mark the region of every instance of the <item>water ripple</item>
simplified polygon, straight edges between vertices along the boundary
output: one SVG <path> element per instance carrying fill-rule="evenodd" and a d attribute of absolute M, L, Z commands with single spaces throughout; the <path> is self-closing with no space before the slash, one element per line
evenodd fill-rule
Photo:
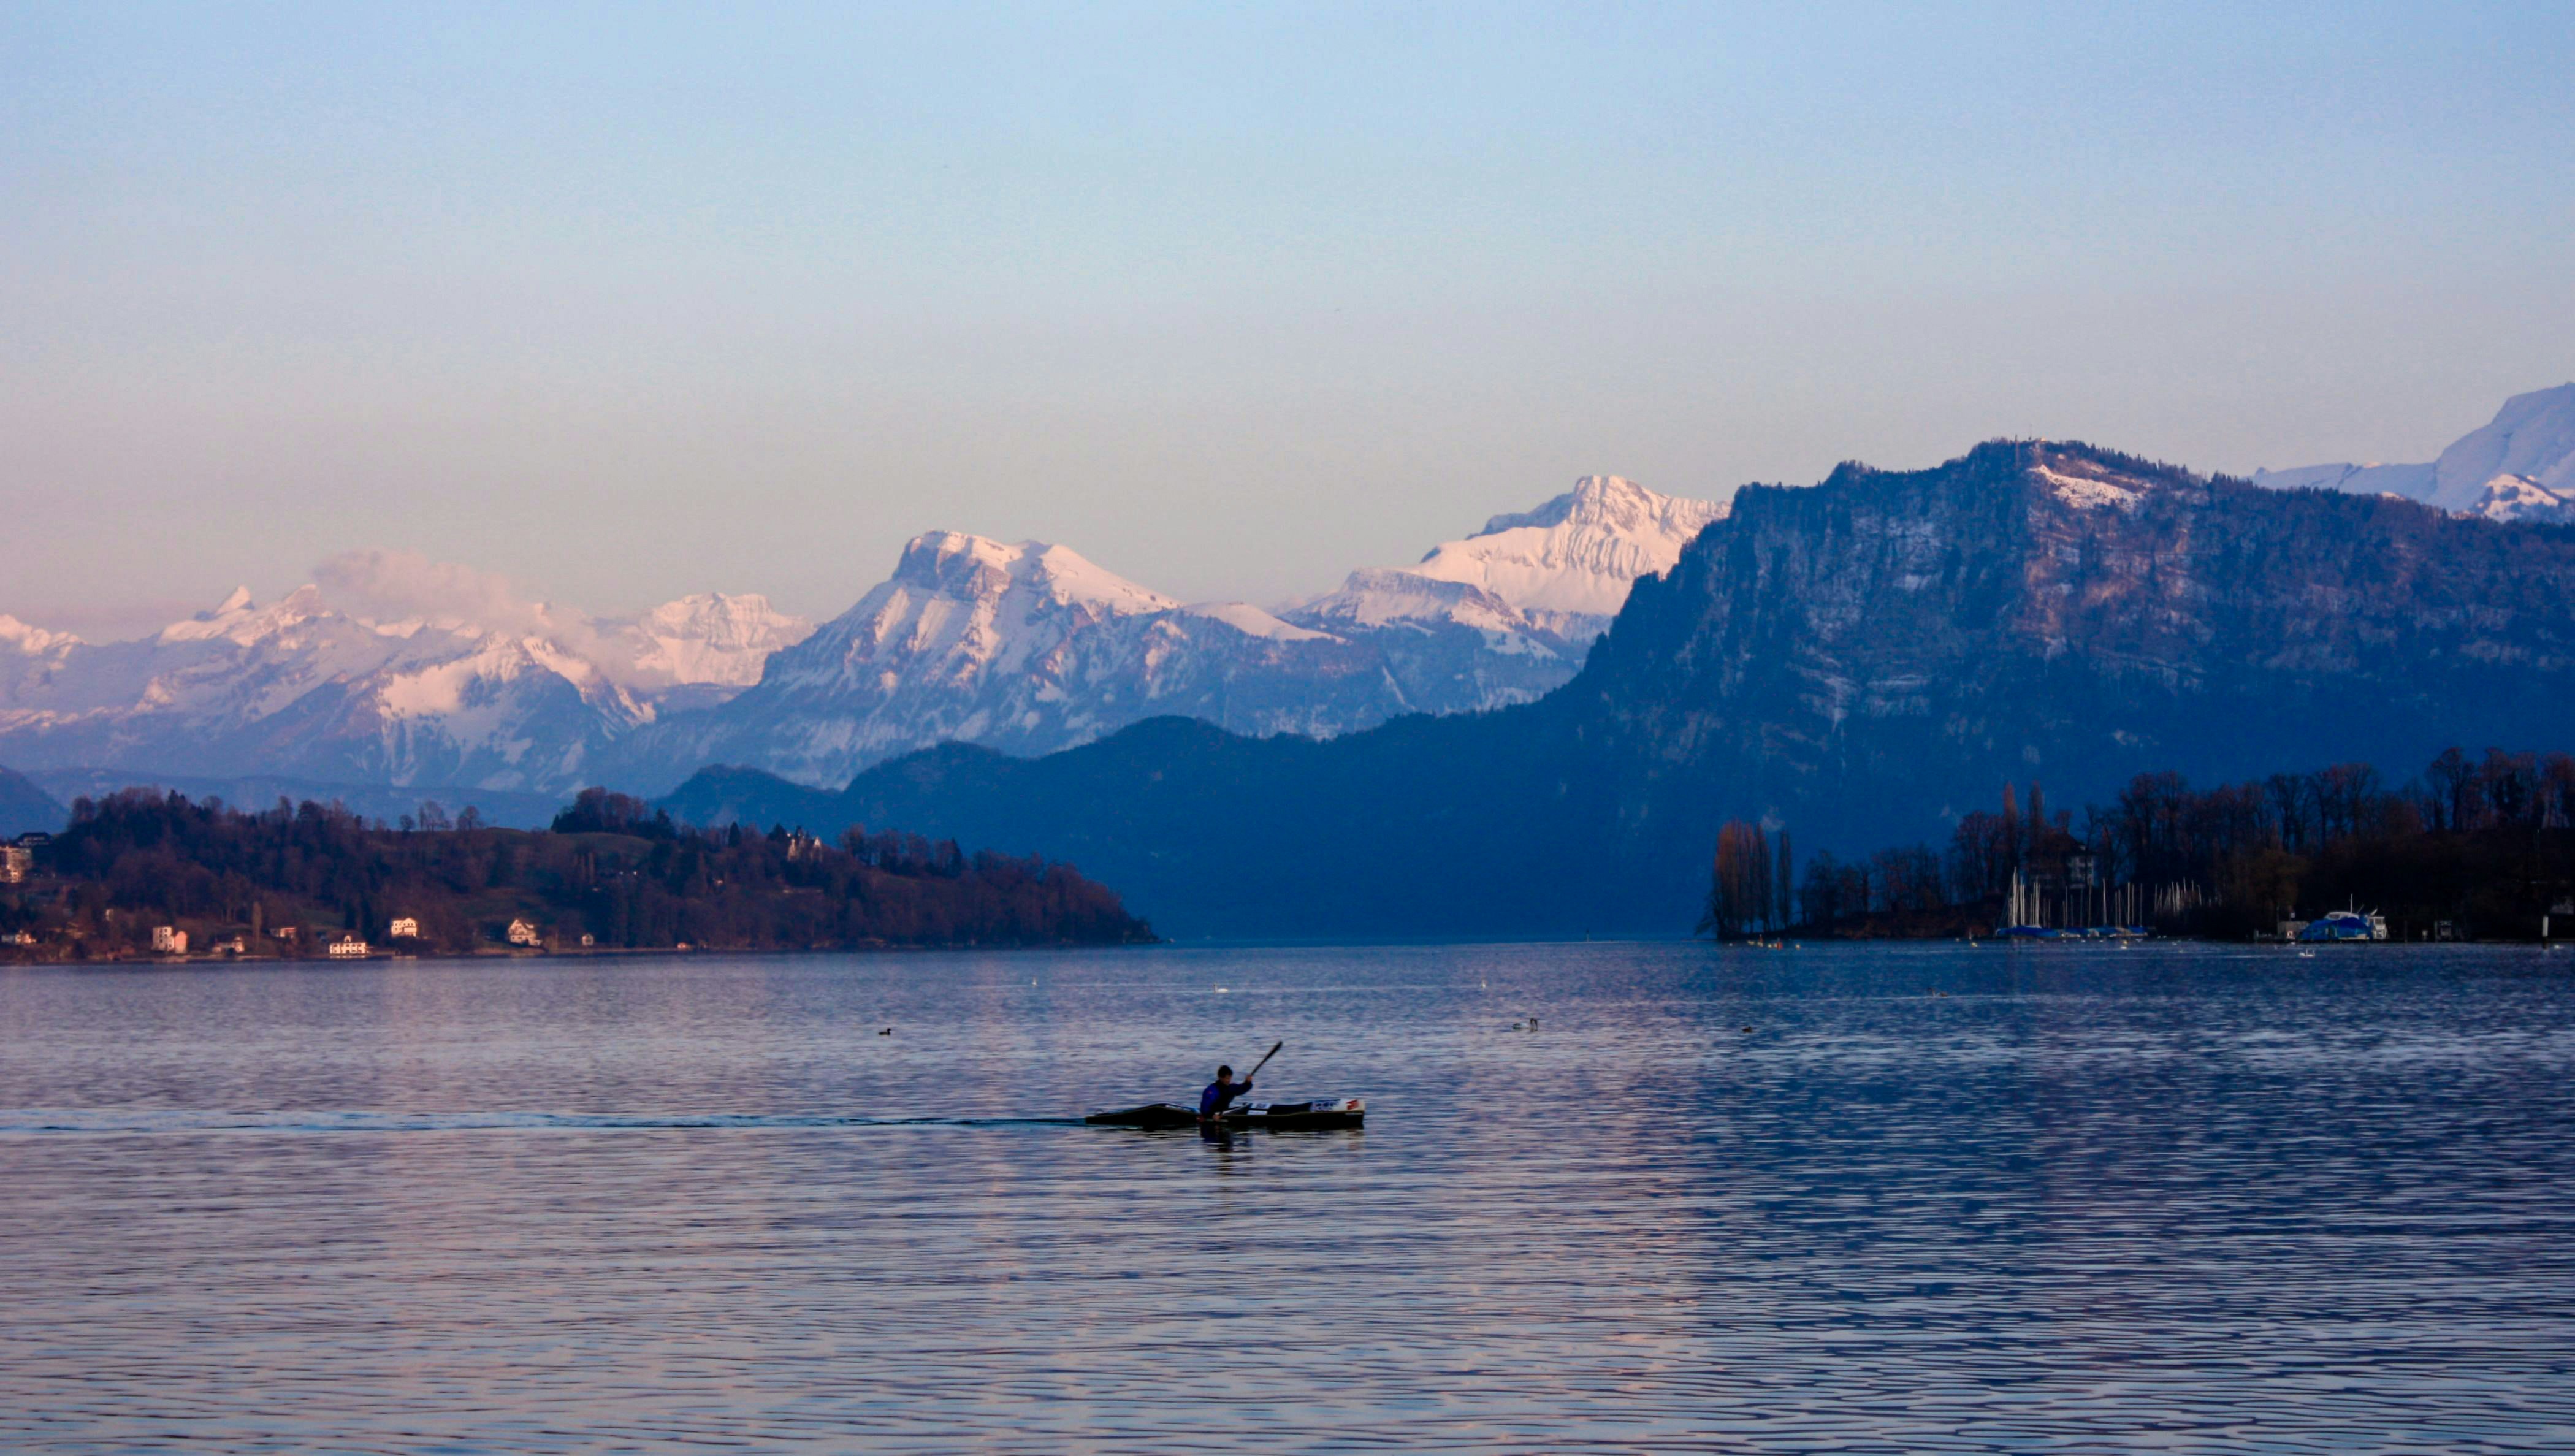
<path fill-rule="evenodd" d="M 2575 1448 L 2575 1007 L 2565 972 L 2511 951 L 2406 951 L 2321 965 L 2200 948 L 2054 954 L 1909 948 L 1758 954 L 1682 946 L 1536 946 L 810 959 L 0 976 L 0 1445 L 14 1451 L 613 1451 L 802 1446 L 831 1450 L 2033 1451 L 2526 1451 Z M 1265 1093 L 1368 1095 L 1365 1132 L 1206 1137 L 1064 1126 L 1081 1107 L 1185 1096 L 1216 1058 L 1243 1061 L 1284 1035 Z"/>

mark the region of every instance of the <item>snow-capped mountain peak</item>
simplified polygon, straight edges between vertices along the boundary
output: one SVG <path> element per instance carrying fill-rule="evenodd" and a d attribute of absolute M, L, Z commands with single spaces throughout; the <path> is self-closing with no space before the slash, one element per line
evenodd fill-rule
<path fill-rule="evenodd" d="M 256 606 L 248 587 L 237 587 L 215 608 L 164 628 L 157 639 L 167 644 L 227 639 L 245 645 L 307 616 L 319 605 L 317 592 L 309 586 L 264 610 Z"/>
<path fill-rule="evenodd" d="M 1722 506 L 1660 495 L 1620 476 L 1590 475 L 1579 478 L 1570 490 L 1526 512 L 1498 514 L 1488 519 L 1475 536 L 1490 536 L 1521 528 L 1550 528 L 1570 523 L 1595 525 L 1630 534 L 1649 534 L 1668 518 L 1696 518 L 1713 509 L 1712 519 L 1723 516 Z"/>
<path fill-rule="evenodd" d="M 2530 496 L 2520 487 L 2497 483 L 2517 481 L 2559 500 L 2575 499 L 2575 383 L 2510 397 L 2491 422 L 2451 444 L 2435 462 L 2423 464 L 2321 465 L 2281 471 L 2256 470 L 2254 483 L 2280 489 L 2318 488 L 2362 494 L 2393 494 L 2455 513 L 2503 521 L 2544 521 L 2560 519 L 2546 500 Z"/>
<path fill-rule="evenodd" d="M 2434 465 L 2435 480 L 2429 503 L 2451 511 L 2473 510 L 2491 482 L 2500 476 L 2516 476 L 2558 495 L 2575 491 L 2575 382 L 2510 398 L 2490 423 L 2460 439 L 2443 452 Z"/>
<path fill-rule="evenodd" d="M 32 657 L 60 654 L 83 645 L 83 640 L 73 634 L 53 632 L 35 627 L 7 614 L 0 614 L 0 644 L 18 653 Z"/>
<path fill-rule="evenodd" d="M 857 685 L 928 668 L 941 681 L 964 683 L 1044 657 L 1074 632 L 1091 623 L 1177 609 L 1180 603 L 1108 572 L 1067 548 L 1036 542 L 1007 544 L 970 534 L 944 531 L 925 534 L 908 543 L 892 576 L 799 646 L 778 656 L 770 672 L 772 680 Z"/>
<path fill-rule="evenodd" d="M 939 531 L 918 536 L 907 546 L 888 585 L 932 592 L 962 600 L 993 597 L 1015 590 L 1035 593 L 1060 606 L 1091 606 L 1116 615 L 1170 610 L 1182 604 L 1097 566 L 1069 548 L 1033 541 L 1010 544 L 966 533 Z"/>
<path fill-rule="evenodd" d="M 1436 547 L 1409 571 L 1418 576 L 1478 586 L 1528 617 L 1531 623 L 1581 644 L 1598 635 L 1622 605 L 1636 578 L 1668 570 L 1698 531 L 1727 514 L 1725 504 L 1659 495 L 1621 477 L 1594 475 L 1579 479 L 1571 490 L 1528 512 L 1492 517 L 1477 535 Z"/>
<path fill-rule="evenodd" d="M 769 657 L 810 637 L 816 627 L 810 620 L 775 610 L 764 595 L 709 593 L 680 598 L 613 629 L 626 648 L 624 666 L 632 683 L 643 686 L 688 685 L 742 689 L 757 683 Z"/>

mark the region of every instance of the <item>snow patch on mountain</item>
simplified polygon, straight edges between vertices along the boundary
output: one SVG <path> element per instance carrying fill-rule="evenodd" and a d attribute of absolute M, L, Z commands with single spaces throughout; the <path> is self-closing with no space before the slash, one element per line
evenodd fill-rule
<path fill-rule="evenodd" d="M 2487 482 L 2465 513 L 2492 520 L 2549 525 L 2575 524 L 2575 494 L 2554 491 L 2524 476 L 2499 475 Z"/>
<path fill-rule="evenodd" d="M 2144 503 L 2146 492 L 2143 482 L 2122 483 L 2106 474 L 2065 474 L 2040 463 L 2029 468 L 2030 475 L 2044 485 L 2058 501 L 2080 510 L 2118 509 L 2132 514 Z"/>

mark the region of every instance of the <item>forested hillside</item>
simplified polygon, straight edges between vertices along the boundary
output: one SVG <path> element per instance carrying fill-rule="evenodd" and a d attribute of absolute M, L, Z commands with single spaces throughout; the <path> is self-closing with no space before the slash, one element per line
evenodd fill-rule
<path fill-rule="evenodd" d="M 830 842 L 784 829 L 688 829 L 624 796 L 590 789 L 546 831 L 461 827 L 391 829 L 317 802 L 253 812 L 141 790 L 75 802 L 69 828 L 38 850 L 35 880 L 0 889 L 0 933 L 32 932 L 37 943 L 19 952 L 72 957 L 129 953 L 149 946 L 154 925 L 186 929 L 198 949 L 240 935 L 257 953 L 316 954 L 327 940 L 350 934 L 388 948 L 455 953 L 500 946 L 511 921 L 525 921 L 543 947 L 576 948 L 585 934 L 599 947 L 801 948 L 805 947 L 1114 944 L 1153 938 L 1113 892 L 1063 863 L 977 852 L 912 834 L 848 830 Z M 395 919 L 417 921 L 417 936 L 391 939 Z"/>
<path fill-rule="evenodd" d="M 2537 938 L 2544 929 L 2575 934 L 2575 755 L 2489 750 L 2480 757 L 2451 748 L 2406 782 L 2392 784 L 2373 764 L 2347 763 L 2198 788 L 2174 771 L 2139 774 L 2106 802 L 2050 811 L 2041 785 L 2005 786 L 1995 807 L 1963 814 L 1945 844 L 1890 845 L 1864 855 L 1794 857 L 1791 832 L 1740 820 L 1721 827 L 1700 928 L 1726 938 L 1771 935 L 1916 936 L 1983 934 L 2009 922 L 2052 926 L 2151 925 L 2156 931 L 2238 938 L 2347 907 L 2383 913 L 2395 938 Z"/>

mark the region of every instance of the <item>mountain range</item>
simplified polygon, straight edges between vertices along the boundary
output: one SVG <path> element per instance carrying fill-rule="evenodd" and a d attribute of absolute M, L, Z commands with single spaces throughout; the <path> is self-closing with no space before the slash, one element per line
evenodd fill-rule
<path fill-rule="evenodd" d="M 353 801 L 389 785 L 487 797 L 561 794 L 592 781 L 660 791 L 711 760 L 750 763 L 808 782 L 837 784 L 883 759 L 952 739 L 1034 754 L 1082 743 L 1146 717 L 1186 713 L 1246 732 L 1331 735 L 1411 713 L 1454 713 L 1531 700 L 1568 680 L 1636 576 L 1663 569 L 1721 505 L 1659 496 L 1616 477 L 1590 477 L 1531 513 L 1503 516 L 1408 568 L 1353 571 L 1337 591 L 1272 612 L 1244 603 L 1186 604 L 1108 573 L 1065 547 L 933 532 L 908 545 L 892 577 L 820 630 L 754 596 L 696 595 L 623 620 L 522 600 L 495 578 L 392 553 L 361 553 L 326 564 L 316 582 L 265 605 L 243 592 L 143 640 L 95 645 L 0 616 L 0 760 L 79 792 L 97 775 L 142 775 L 244 798 L 292 782 L 349 785 Z"/>
<path fill-rule="evenodd" d="M 320 581 L 263 606 L 242 589 L 214 608 L 142 640 L 94 645 L 0 616 L 0 757 L 22 769 L 94 768 L 196 776 L 285 775 L 326 782 L 463 786 L 552 793 L 596 773 L 599 750 L 662 714 L 721 702 L 756 680 L 769 654 L 808 635 L 812 624 L 775 611 L 759 596 L 708 595 L 683 599 L 632 619 L 604 619 L 495 594 L 430 612 L 385 587 L 428 563 L 364 560 L 335 562 Z"/>
<path fill-rule="evenodd" d="M 1663 575 L 1641 579 L 1572 682 L 1535 703 L 1445 718 L 1410 717 L 1328 740 L 1234 735 L 1208 724 L 1162 719 L 1035 760 L 954 743 L 874 767 L 835 792 L 740 768 L 701 771 L 665 801 L 681 817 L 797 823 L 827 834 L 853 823 L 892 824 L 1081 863 L 1168 931 L 1188 935 L 1545 934 L 1687 927 L 1717 823 L 1736 816 L 1786 828 L 1808 852 L 1941 836 L 1959 812 L 1995 805 L 2006 782 L 2040 780 L 2059 806 L 2106 800 L 2132 773 L 2173 768 L 2203 781 L 2342 760 L 2418 764 L 2448 745 L 2564 746 L 2575 719 L 2575 529 L 2492 522 L 2385 495 L 2260 488 L 2064 442 L 1994 442 L 1927 472 L 1843 467 L 1815 488 L 1746 487 Z"/>
<path fill-rule="evenodd" d="M 337 795 L 397 814 L 416 797 L 479 798 L 492 813 L 542 820 L 562 794 L 591 781 L 658 793 L 719 761 L 814 788 L 834 788 L 921 749 L 957 742 L 1031 758 L 1081 747 L 1158 717 L 1190 718 L 1240 736 L 1331 739 L 1417 717 L 1477 716 L 1540 702 L 1575 680 L 1637 584 L 1669 571 L 1702 534 L 1728 535 L 1728 506 L 1660 495 L 1614 476 L 1591 476 L 1531 512 L 1501 515 L 1408 566 L 1356 569 L 1329 593 L 1276 605 L 1182 601 L 1112 574 L 1064 546 L 933 531 L 906 546 L 891 577 L 820 628 L 755 596 L 695 595 L 632 618 L 601 618 L 522 598 L 488 575 L 390 552 L 355 553 L 323 565 L 312 584 L 264 605 L 245 592 L 141 641 L 94 644 L 0 616 L 0 756 L 58 799 L 139 778 L 259 802 L 276 793 Z M 2419 502 L 2450 518 L 2532 526 L 2575 520 L 2575 384 L 2519 396 L 2428 465 L 2327 465 L 2256 473 L 2254 483 L 2299 498 Z M 1778 739 L 1736 749 L 1785 762 Z M 1749 681 L 1771 660 L 1757 653 L 1738 669 Z"/>
<path fill-rule="evenodd" d="M 1109 573 L 1065 547 L 937 532 L 913 540 L 890 579 L 802 643 L 777 654 L 758 685 L 711 711 L 665 719 L 624 741 L 610 764 L 620 781 L 659 790 L 711 761 L 753 766 L 808 784 L 837 785 L 877 762 L 944 741 L 972 742 L 1027 756 L 1075 746 L 1152 716 L 1189 716 L 1244 734 L 1329 737 L 1407 715 L 1470 712 L 1534 700 L 1570 679 L 1636 579 L 1667 568 L 1701 527 L 1725 514 L 1722 505 L 1657 495 L 1621 478 L 1592 476 L 1530 513 L 1495 517 L 1473 536 L 1436 547 L 1413 567 L 1351 571 L 1338 590 L 1273 611 L 1240 602 L 1187 604 Z"/>

